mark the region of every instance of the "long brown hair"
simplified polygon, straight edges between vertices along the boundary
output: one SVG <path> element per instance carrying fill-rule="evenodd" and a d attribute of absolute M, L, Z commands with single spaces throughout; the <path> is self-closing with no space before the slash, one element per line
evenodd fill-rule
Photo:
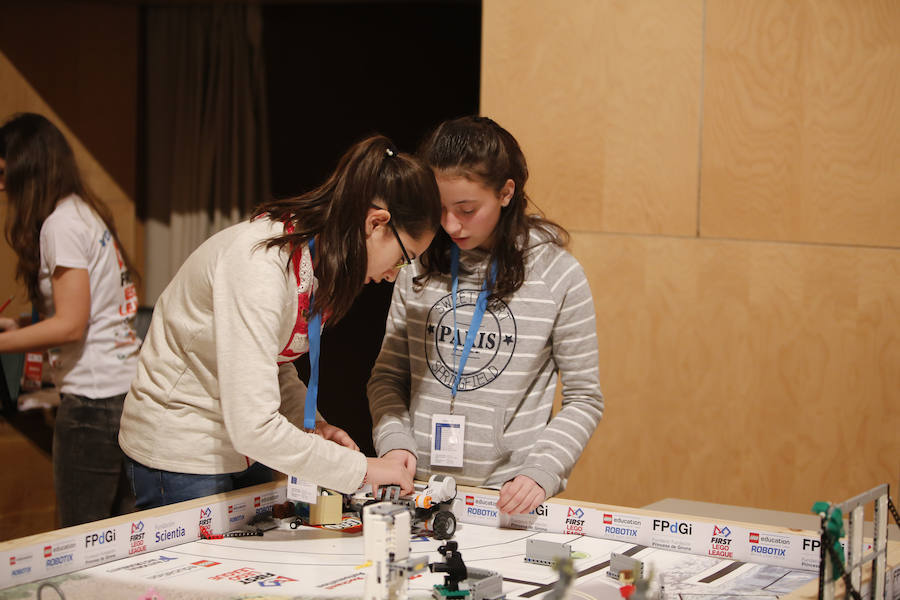
<path fill-rule="evenodd" d="M 416 238 L 440 228 L 441 205 L 438 190 L 432 170 L 420 160 L 410 155 L 397 152 L 388 138 L 377 134 L 353 145 L 341 158 L 335 170 L 324 183 L 315 189 L 300 196 L 266 202 L 255 209 L 251 218 L 267 215 L 271 220 L 292 222 L 294 230 L 266 241 L 266 247 L 288 247 L 297 252 L 311 238 L 315 237 L 315 273 L 319 283 L 313 311 L 328 314 L 331 322 L 336 322 L 346 314 L 364 284 L 368 261 L 366 245 L 365 220 L 370 206 L 377 198 L 385 203 L 395 227 Z"/>
<path fill-rule="evenodd" d="M 514 194 L 508 205 L 502 208 L 499 220 L 495 227 L 491 258 L 497 265 L 497 279 L 491 293 L 492 298 L 505 299 L 518 290 L 524 282 L 525 270 L 525 255 L 531 230 L 536 229 L 542 232 L 543 241 L 564 247 L 568 244 L 569 234 L 563 227 L 547 219 L 541 214 L 529 214 L 525 211 L 531 201 L 524 190 L 528 175 L 527 163 L 518 143 L 510 133 L 490 118 L 477 116 L 469 116 L 443 122 L 431 134 L 420 147 L 418 154 L 436 171 L 467 178 L 481 183 L 498 194 L 510 178 L 515 184 Z M 428 249 L 421 257 L 422 272 L 416 279 L 416 284 L 421 288 L 434 273 L 449 273 L 451 239 L 442 227 Z"/>
<path fill-rule="evenodd" d="M 70 146 L 59 129 L 43 116 L 32 113 L 19 113 L 10 118 L 0 129 L 0 157 L 6 161 L 5 183 L 11 214 L 7 220 L 5 231 L 6 239 L 18 256 L 16 275 L 26 286 L 29 300 L 40 309 L 44 307 L 38 283 L 40 266 L 40 231 L 45 220 L 53 211 L 58 201 L 73 194 L 78 196 L 97 213 L 113 237 L 130 275 L 137 275 L 133 265 L 119 239 L 110 210 L 83 182 Z"/>

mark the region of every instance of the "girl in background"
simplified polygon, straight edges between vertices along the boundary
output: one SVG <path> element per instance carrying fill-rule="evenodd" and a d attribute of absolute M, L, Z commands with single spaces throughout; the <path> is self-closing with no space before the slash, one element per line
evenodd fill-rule
<path fill-rule="evenodd" d="M 10 212 L 6 226 L 6 238 L 18 257 L 16 276 L 25 283 L 30 302 L 45 319 L 20 329 L 12 318 L 0 318 L 0 352 L 50 351 L 52 374 L 61 396 L 55 423 L 52 454 L 55 488 L 61 527 L 67 527 L 132 511 L 134 503 L 124 472 L 124 457 L 116 441 L 124 397 L 135 374 L 139 344 L 132 324 L 138 305 L 130 261 L 120 242 L 109 209 L 84 186 L 71 149 L 61 132 L 43 116 L 24 112 L 8 120 L 0 129 L 0 190 L 6 191 Z"/>
<path fill-rule="evenodd" d="M 412 476 L 395 461 L 365 457 L 344 431 L 325 422 L 315 410 L 317 339 L 324 323 L 333 324 L 345 315 L 366 282 L 392 279 L 427 248 L 440 224 L 440 198 L 431 169 L 414 157 L 397 153 L 389 139 L 376 135 L 353 146 L 341 159 L 334 173 L 317 189 L 298 197 L 264 203 L 249 220 L 217 233 L 191 254 L 159 299 L 141 352 L 138 373 L 126 399 L 119 441 L 128 458 L 139 509 L 149 508 L 269 481 L 269 467 L 347 494 L 363 485 L 400 484 L 405 493 L 412 492 Z M 292 361 L 309 350 L 312 375 L 308 391 L 300 381 Z"/>
<path fill-rule="evenodd" d="M 367 389 L 374 426 L 374 442 L 378 455 L 397 462 L 423 480 L 433 473 L 451 473 L 461 484 L 499 488 L 498 509 L 508 514 L 526 513 L 565 487 L 567 477 L 598 424 L 604 406 L 599 384 L 596 326 L 592 296 L 582 267 L 564 248 L 569 236 L 561 227 L 537 215 L 526 213 L 528 199 L 524 187 L 528 174 L 524 156 L 512 135 L 489 118 L 468 117 L 442 123 L 425 142 L 419 154 L 434 169 L 442 202 L 442 229 L 420 260 L 419 274 L 401 273 L 396 282 L 383 345 Z M 551 419 L 551 412 L 558 376 L 562 379 L 562 409 Z"/>

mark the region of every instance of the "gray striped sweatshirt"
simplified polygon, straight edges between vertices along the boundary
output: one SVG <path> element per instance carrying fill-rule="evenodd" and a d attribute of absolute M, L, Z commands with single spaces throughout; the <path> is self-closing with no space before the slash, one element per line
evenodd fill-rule
<path fill-rule="evenodd" d="M 529 476 L 551 496 L 564 489 L 567 477 L 598 424 L 604 407 L 599 382 L 598 353 L 593 299 L 583 269 L 573 256 L 555 244 L 541 243 L 534 232 L 526 255 L 525 284 L 506 302 L 490 301 L 461 378 L 452 413 L 465 416 L 464 465 L 460 468 L 430 466 L 432 413 L 447 414 L 459 356 L 454 354 L 450 275 L 433 277 L 419 293 L 413 290 L 412 273 L 401 271 L 396 282 L 382 346 L 367 387 L 375 447 L 379 457 L 392 449 L 407 449 L 417 456 L 417 479 L 427 479 L 431 473 L 450 473 L 462 484 L 497 488 L 519 474 Z M 460 276 L 457 298 L 458 350 L 460 354 L 486 270 L 488 254 L 477 250 L 460 252 L 460 261 L 472 274 Z M 562 381 L 562 409 L 551 418 L 558 374 Z"/>

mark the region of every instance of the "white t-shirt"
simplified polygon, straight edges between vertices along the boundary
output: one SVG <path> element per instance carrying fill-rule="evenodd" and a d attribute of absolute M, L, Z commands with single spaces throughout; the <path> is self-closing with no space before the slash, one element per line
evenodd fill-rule
<path fill-rule="evenodd" d="M 61 200 L 43 223 L 40 234 L 40 256 L 39 287 L 44 299 L 47 316 L 55 314 L 51 277 L 57 267 L 87 269 L 89 276 L 91 301 L 89 319 L 84 337 L 80 341 L 63 345 L 58 350 L 51 350 L 53 379 L 61 392 L 96 398 L 109 397 L 127 392 L 136 371 L 139 343 L 133 324 L 138 306 L 137 294 L 114 240 L 101 218 L 79 197 L 72 195 Z"/>

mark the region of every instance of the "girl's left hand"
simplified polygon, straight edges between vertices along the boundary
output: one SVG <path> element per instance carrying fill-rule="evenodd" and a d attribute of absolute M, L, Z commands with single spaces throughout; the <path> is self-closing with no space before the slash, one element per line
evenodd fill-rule
<path fill-rule="evenodd" d="M 345 431 L 324 421 L 317 421 L 314 433 L 322 437 L 327 440 L 331 441 L 355 451 L 359 451 L 359 447 Z"/>
<path fill-rule="evenodd" d="M 0 317 L 0 331 L 11 331 L 19 328 L 18 323 L 13 319 Z"/>
<path fill-rule="evenodd" d="M 503 484 L 501 488 L 497 506 L 501 512 L 509 514 L 523 514 L 531 512 L 546 499 L 546 494 L 543 488 L 532 479 L 524 475 L 519 475 Z"/>

